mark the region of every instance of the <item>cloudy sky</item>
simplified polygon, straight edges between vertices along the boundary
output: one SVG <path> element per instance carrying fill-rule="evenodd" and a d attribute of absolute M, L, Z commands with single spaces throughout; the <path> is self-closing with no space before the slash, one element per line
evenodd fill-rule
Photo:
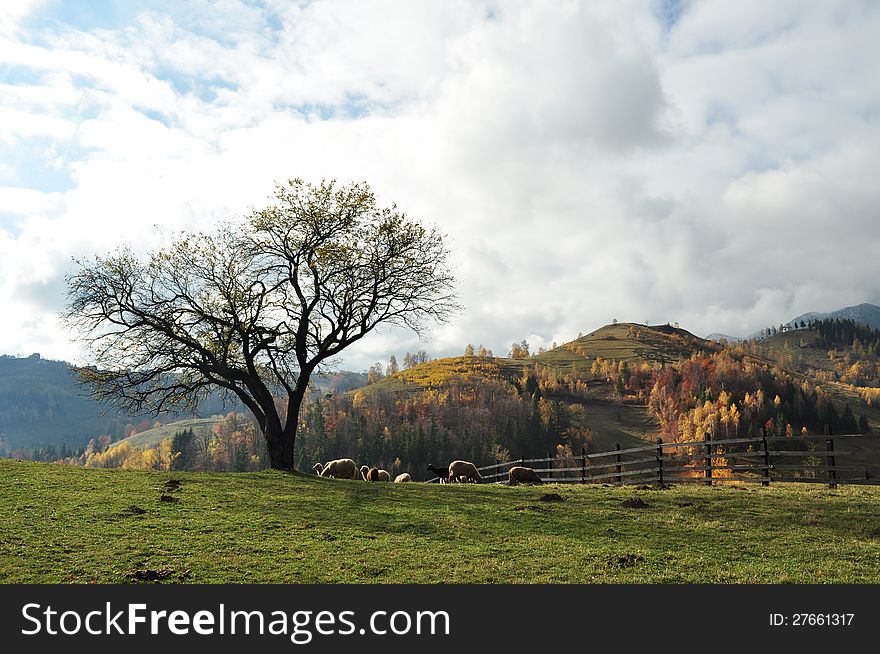
<path fill-rule="evenodd" d="M 450 238 L 464 312 L 421 342 L 404 332 L 386 332 L 364 339 L 339 364 L 352 370 L 423 347 L 435 356 L 461 352 L 468 341 L 506 354 L 512 341 L 526 338 L 534 348 L 565 341 L 611 321 L 675 322 L 701 336 L 713 331 L 741 335 L 808 311 L 880 301 L 880 75 L 880 3 L 766 0 L 565 2 L 188 0 L 5 0 L 0 8 L 0 352 L 82 361 L 79 349 L 57 323 L 72 258 L 127 245 L 145 253 L 169 229 L 209 229 L 215 221 L 267 205 L 275 181 L 292 177 L 367 180 L 384 203 L 395 202 L 411 216 L 440 225 Z"/>

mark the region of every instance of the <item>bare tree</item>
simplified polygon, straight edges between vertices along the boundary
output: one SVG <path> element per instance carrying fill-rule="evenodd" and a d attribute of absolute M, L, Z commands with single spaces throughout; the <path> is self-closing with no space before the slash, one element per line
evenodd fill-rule
<path fill-rule="evenodd" d="M 332 181 L 314 185 L 295 179 L 277 187 L 275 204 L 242 220 L 229 221 L 210 234 L 180 235 L 142 260 L 126 249 L 78 263 L 79 269 L 67 278 L 66 322 L 88 345 L 94 365 L 78 371 L 96 398 L 133 413 L 193 410 L 216 387 L 245 404 L 256 418 L 266 440 L 271 467 L 292 470 L 299 410 L 311 375 L 323 363 L 382 324 L 402 325 L 419 332 L 427 320 L 443 321 L 457 309 L 443 236 L 434 228 L 425 228 L 392 206 L 380 209 L 367 183 L 339 185 Z"/>

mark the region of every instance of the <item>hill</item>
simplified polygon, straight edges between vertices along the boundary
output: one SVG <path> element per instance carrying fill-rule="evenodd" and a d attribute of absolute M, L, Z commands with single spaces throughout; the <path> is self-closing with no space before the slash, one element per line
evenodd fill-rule
<path fill-rule="evenodd" d="M 174 583 L 445 583 L 450 579 L 480 583 L 880 583 L 880 541 L 876 517 L 880 509 L 880 488 L 845 486 L 833 491 L 807 484 L 703 487 L 682 485 L 663 491 L 605 487 L 594 484 L 535 488 L 486 485 L 373 484 L 267 471 L 259 473 L 165 473 L 117 470 L 89 470 L 56 465 L 0 460 L 0 583 L 131 583 L 139 576 Z M 564 502 L 538 502 L 546 491 L 560 493 Z M 628 508 L 623 502 L 639 498 L 649 509 Z"/>
<path fill-rule="evenodd" d="M 368 393 L 384 390 L 396 392 L 405 391 L 412 392 L 457 383 L 477 383 L 488 380 L 502 380 L 514 384 L 522 376 L 524 371 L 535 366 L 546 367 L 558 372 L 589 370 L 596 359 L 641 363 L 646 362 L 662 364 L 683 360 L 700 351 L 715 352 L 722 349 L 721 344 L 700 338 L 683 329 L 666 325 L 649 326 L 630 323 L 617 323 L 602 327 L 587 335 L 543 353 L 519 359 L 500 357 L 456 357 L 437 359 L 391 375 L 361 390 Z"/>
<path fill-rule="evenodd" d="M 880 328 L 880 307 L 867 303 L 863 303 L 855 306 L 846 307 L 825 313 L 817 312 L 812 312 L 801 315 L 788 322 L 790 324 L 799 323 L 803 320 L 806 324 L 812 320 L 832 319 L 837 318 L 844 320 L 851 320 L 859 324 L 865 325 L 875 329 Z"/>
<path fill-rule="evenodd" d="M 523 358 L 457 357 L 436 360 L 405 370 L 344 396 L 311 408 L 303 430 L 303 462 L 348 455 L 396 470 L 423 470 L 425 464 L 462 457 L 483 464 L 498 459 L 555 455 L 561 466 L 584 449 L 594 452 L 635 445 L 660 437 L 674 441 L 701 439 L 708 432 L 715 439 L 768 434 L 822 433 L 827 424 L 835 433 L 867 432 L 880 424 L 880 392 L 845 382 L 853 368 L 880 387 L 880 361 L 862 352 L 864 367 L 852 366 L 853 351 L 829 365 L 826 352 L 818 347 L 837 333 L 851 339 L 862 332 L 839 321 L 830 326 L 821 323 L 813 337 L 808 330 L 785 332 L 765 342 L 721 343 L 701 339 L 678 327 L 613 323 L 547 352 Z M 818 348 L 804 352 L 815 359 L 815 366 L 799 365 L 793 347 L 814 337 Z M 871 352 L 880 353 L 880 337 L 870 343 Z M 845 359 L 849 368 L 842 373 L 837 369 Z"/>
<path fill-rule="evenodd" d="M 195 437 L 209 435 L 216 425 L 223 420 L 223 416 L 218 415 L 205 418 L 193 418 L 175 421 L 140 432 L 124 439 L 134 447 L 143 448 L 157 447 L 163 439 L 172 439 L 176 433 L 192 429 Z"/>
<path fill-rule="evenodd" d="M 657 432 L 658 424 L 645 405 L 622 400 L 605 381 L 591 372 L 595 361 L 625 362 L 635 367 L 645 364 L 661 366 L 685 360 L 699 352 L 718 352 L 724 348 L 718 343 L 702 339 L 683 329 L 666 325 L 649 326 L 630 323 L 617 323 L 602 327 L 580 338 L 543 353 L 520 359 L 503 358 L 457 357 L 434 360 L 397 373 L 359 390 L 366 394 L 388 393 L 414 395 L 429 389 L 444 391 L 454 387 L 476 388 L 480 384 L 500 384 L 519 394 L 531 396 L 540 385 L 536 380 L 530 387 L 528 377 L 540 374 L 558 379 L 575 376 L 589 377 L 590 392 L 572 393 L 569 388 L 543 388 L 539 394 L 549 403 L 563 404 L 580 416 L 575 421 L 578 428 L 589 431 L 592 449 L 613 449 L 616 444 L 627 446 L 636 445 Z M 548 451 L 544 445 L 537 445 L 533 452 Z M 581 443 L 572 443 L 577 450 Z"/>
<path fill-rule="evenodd" d="M 532 358 L 535 362 L 555 367 L 584 368 L 590 365 L 597 357 L 608 360 L 632 362 L 654 362 L 663 364 L 688 358 L 696 351 L 718 351 L 722 347 L 717 343 L 702 339 L 683 329 L 666 325 L 649 326 L 631 323 L 617 323 L 600 328 L 589 334 Z"/>
<path fill-rule="evenodd" d="M 830 319 L 850 320 L 861 325 L 876 329 L 880 328 L 880 307 L 869 303 L 861 304 L 842 308 L 828 312 L 810 312 L 802 314 L 784 323 L 785 326 L 799 327 L 801 323 L 807 324 L 813 321 L 818 321 Z M 749 335 L 746 339 L 765 339 L 764 330 L 759 330 Z"/>
<path fill-rule="evenodd" d="M 827 424 L 836 433 L 867 432 L 880 426 L 880 334 L 846 321 L 817 321 L 812 329 L 787 331 L 761 342 L 721 343 L 701 339 L 679 327 L 611 324 L 552 350 L 523 358 L 455 357 L 426 362 L 348 392 L 318 392 L 303 405 L 294 452 L 296 469 L 309 470 L 314 463 L 343 456 L 422 479 L 426 465 L 462 458 L 482 464 L 515 458 L 555 457 L 560 468 L 584 450 L 589 453 L 639 445 L 646 440 L 690 441 L 710 433 L 714 439 L 769 434 L 821 433 Z M 172 464 L 192 471 L 257 470 L 266 466 L 264 442 L 247 412 L 242 416 L 184 420 L 144 431 L 118 444 L 100 442 L 88 452 L 65 461 L 92 466 L 166 469 Z M 179 457 L 158 446 L 162 440 L 191 427 L 198 432 Z M 40 460 L 57 460 L 54 452 Z"/>
<path fill-rule="evenodd" d="M 48 444 L 66 445 L 73 448 L 81 447 L 91 438 L 100 434 L 120 435 L 125 425 L 134 419 L 105 409 L 84 395 L 69 364 L 61 361 L 46 360 L 36 354 L 26 359 L 0 355 L 0 444 L 0 451 L 11 452 L 17 448 L 41 446 Z"/>
<path fill-rule="evenodd" d="M 334 372 L 318 372 L 313 374 L 310 381 L 319 390 L 326 393 L 341 392 L 345 392 L 358 389 L 366 385 L 368 380 L 368 373 L 360 373 L 349 371 L 338 371 Z"/>
<path fill-rule="evenodd" d="M 744 340 L 740 337 L 732 336 L 725 334 L 716 332 L 705 336 L 706 340 L 719 341 L 726 341 L 730 343 L 735 343 Z"/>
<path fill-rule="evenodd" d="M 84 447 L 89 440 L 103 434 L 116 438 L 124 437 L 128 429 L 144 419 L 117 412 L 110 407 L 96 403 L 79 384 L 73 367 L 68 362 L 43 359 L 38 353 L 26 358 L 0 355 L 0 456 L 8 455 L 19 448 L 29 449 L 50 446 L 65 447 L 72 450 Z M 320 392 L 345 392 L 366 385 L 367 374 L 346 371 L 315 374 L 312 381 Z M 218 394 L 213 394 L 201 407 L 199 416 L 212 416 L 245 409 L 237 402 L 224 402 Z M 198 425 L 205 422 L 202 417 L 168 413 L 158 417 L 149 417 L 150 421 L 170 422 L 182 419 L 186 422 L 193 418 Z M 150 434 L 140 435 L 131 443 L 141 446 L 152 446 L 158 437 L 152 430 Z M 161 431 L 173 435 L 179 424 Z"/>

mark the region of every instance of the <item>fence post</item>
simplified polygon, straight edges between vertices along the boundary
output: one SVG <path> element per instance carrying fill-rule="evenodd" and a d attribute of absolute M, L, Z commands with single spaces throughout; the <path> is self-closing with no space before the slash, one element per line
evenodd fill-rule
<path fill-rule="evenodd" d="M 661 487 L 664 483 L 663 468 L 663 451 L 662 447 L 663 439 L 658 437 L 657 440 L 657 453 L 658 475 L 658 483 Z"/>
<path fill-rule="evenodd" d="M 621 463 L 622 459 L 621 455 L 619 452 L 621 449 L 621 445 L 616 442 L 615 447 L 618 452 L 616 456 L 616 474 L 617 472 L 616 482 L 618 485 L 622 484 L 622 467 Z"/>
<path fill-rule="evenodd" d="M 500 460 L 496 457 L 495 461 L 496 465 L 495 481 L 497 482 L 499 479 L 501 475 L 501 464 Z"/>
<path fill-rule="evenodd" d="M 706 468 L 705 472 L 706 484 L 710 486 L 712 485 L 713 469 L 712 471 L 711 436 L 710 432 L 706 432 L 704 436 L 705 448 L 705 464 Z"/>
<path fill-rule="evenodd" d="M 763 458 L 764 465 L 763 470 L 763 475 L 762 486 L 769 486 L 770 482 L 770 465 L 768 444 L 766 432 L 766 427 L 762 427 L 762 436 Z"/>
<path fill-rule="evenodd" d="M 552 477 L 553 471 L 552 473 L 553 465 L 553 459 L 550 452 L 548 452 L 548 477 L 552 479 Z"/>
<path fill-rule="evenodd" d="M 586 459 L 585 447 L 582 446 L 582 461 L 581 480 L 581 484 L 585 484 Z"/>
<path fill-rule="evenodd" d="M 837 489 L 837 473 L 835 468 L 836 466 L 834 453 L 834 443 L 832 438 L 830 438 L 832 431 L 830 425 L 826 425 L 825 429 L 826 435 L 830 437 L 826 439 L 826 446 L 827 452 L 830 456 L 825 456 L 827 474 L 829 481 L 828 487 L 831 489 Z"/>

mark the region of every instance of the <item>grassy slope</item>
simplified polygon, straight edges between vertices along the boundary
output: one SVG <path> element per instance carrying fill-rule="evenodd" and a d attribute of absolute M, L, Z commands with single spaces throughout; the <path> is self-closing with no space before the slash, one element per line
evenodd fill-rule
<path fill-rule="evenodd" d="M 192 428 L 196 435 L 206 432 L 210 432 L 218 422 L 222 420 L 223 416 L 215 416 L 207 418 L 197 418 L 181 420 L 173 422 L 135 434 L 127 439 L 133 447 L 144 448 L 155 447 L 163 440 L 167 438 L 173 438 L 176 433 Z"/>
<path fill-rule="evenodd" d="M 549 487 L 399 485 L 330 480 L 272 472 L 249 474 L 174 473 L 183 482 L 172 503 L 158 501 L 169 473 L 81 469 L 0 460 L 0 582 L 125 582 L 133 570 L 168 568 L 188 582 L 419 582 L 423 583 L 604 582 L 880 582 L 880 488 L 844 487 L 834 492 L 818 486 L 678 487 L 664 491 L 608 488 L 596 485 Z M 566 497 L 563 503 L 543 503 L 535 500 L 550 489 Z M 641 496 L 652 508 L 623 508 L 622 501 Z M 131 504 L 145 509 L 143 516 L 124 512 Z"/>
<path fill-rule="evenodd" d="M 684 330 L 666 326 L 648 326 L 629 323 L 619 323 L 605 326 L 576 340 L 534 357 L 535 361 L 558 368 L 583 367 L 591 365 L 594 358 L 599 357 L 609 360 L 633 362 L 632 361 L 668 362 L 689 357 L 693 351 L 715 351 L 722 347 L 717 343 L 701 339 Z"/>
<path fill-rule="evenodd" d="M 395 374 L 360 390 L 367 393 L 380 389 L 397 392 L 439 387 L 451 380 L 472 381 L 484 378 L 512 381 L 522 377 L 524 367 L 538 364 L 554 368 L 563 374 L 573 367 L 581 369 L 589 368 L 596 357 L 621 361 L 671 361 L 689 357 L 692 352 L 702 350 L 709 351 L 721 349 L 717 343 L 703 340 L 683 330 L 665 326 L 648 327 L 629 323 L 620 323 L 603 327 L 581 338 L 548 351 L 525 359 L 460 357 L 438 359 Z"/>
<path fill-rule="evenodd" d="M 589 369 L 596 357 L 611 360 L 633 362 L 669 362 L 689 357 L 695 351 L 711 351 L 721 348 L 718 344 L 697 337 L 684 330 L 662 325 L 650 327 L 628 323 L 619 323 L 605 326 L 583 337 L 541 354 L 524 359 L 461 357 L 438 359 L 398 373 L 359 390 L 365 394 L 383 390 L 395 393 L 415 392 L 427 388 L 440 388 L 452 381 L 472 383 L 485 379 L 513 382 L 522 378 L 524 367 L 538 365 L 553 368 L 563 374 L 572 369 Z M 609 389 L 600 389 L 595 400 L 575 400 L 587 409 L 587 425 L 594 433 L 593 451 L 612 450 L 617 442 L 626 447 L 638 445 L 655 434 L 659 426 L 646 407 L 608 401 Z"/>
<path fill-rule="evenodd" d="M 829 359 L 825 348 L 809 347 L 815 342 L 816 334 L 810 330 L 796 330 L 767 338 L 761 342 L 761 347 L 770 356 L 781 354 L 790 357 L 796 369 L 808 370 L 835 371 L 835 362 Z M 880 428 L 880 405 L 868 406 L 854 389 L 847 384 L 824 380 L 820 385 L 829 395 L 841 411 L 844 405 L 849 404 L 857 417 L 864 415 L 874 429 Z"/>

